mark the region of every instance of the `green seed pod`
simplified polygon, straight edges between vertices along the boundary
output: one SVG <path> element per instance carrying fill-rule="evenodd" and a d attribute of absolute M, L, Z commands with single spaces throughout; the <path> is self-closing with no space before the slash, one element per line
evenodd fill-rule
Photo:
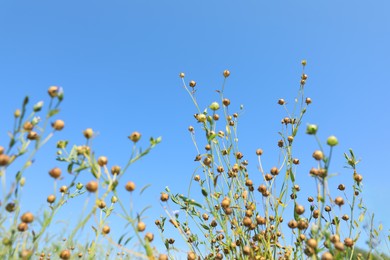
<path fill-rule="evenodd" d="M 310 135 L 315 135 L 318 129 L 318 126 L 314 124 L 311 124 L 307 126 L 306 133 Z"/>
<path fill-rule="evenodd" d="M 331 135 L 333 136 L 328 137 L 327 142 L 328 145 L 332 147 L 337 145 L 338 144 L 338 140 L 335 136 Z"/>
<path fill-rule="evenodd" d="M 209 108 L 214 111 L 218 110 L 220 107 L 219 103 L 218 102 L 214 102 L 210 104 Z"/>

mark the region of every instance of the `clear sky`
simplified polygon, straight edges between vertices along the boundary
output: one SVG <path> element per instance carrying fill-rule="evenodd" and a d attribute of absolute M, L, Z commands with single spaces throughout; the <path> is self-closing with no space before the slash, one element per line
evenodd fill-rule
<path fill-rule="evenodd" d="M 150 183 L 154 187 L 144 194 L 140 205 L 154 204 L 148 215 L 154 217 L 164 214 L 158 201 L 160 191 L 167 185 L 178 192 L 184 192 L 196 166 L 193 161 L 196 151 L 187 130 L 189 124 L 195 124 L 192 114 L 196 112 L 178 77 L 179 72 L 186 72 L 186 81 L 193 79 L 197 81 L 199 100 L 204 107 L 218 98 L 214 90 L 221 87 L 223 69 L 231 70 L 225 92 L 237 110 L 242 103 L 246 109 L 239 126 L 240 145 L 252 167 L 252 171 L 256 170 L 255 149 L 261 147 L 269 153 L 263 158 L 270 168 L 277 162 L 276 145 L 283 111 L 276 103 L 280 97 L 292 102 L 298 88 L 301 69 L 300 62 L 303 58 L 308 60 L 306 94 L 314 100 L 303 123 L 317 123 L 320 127 L 319 135 L 325 141 L 329 135 L 336 135 L 339 140 L 331 170 L 340 174 L 340 179 L 332 184 L 349 181 L 352 173 L 344 168 L 343 153 L 351 147 L 362 161 L 358 168 L 364 179 L 365 201 L 370 211 L 375 211 L 377 220 L 390 229 L 389 193 L 390 173 L 387 164 L 390 158 L 389 119 L 390 19 L 388 15 L 390 2 L 386 0 L 370 1 L 210 1 L 124 1 L 89 1 L 8 1 L 2 0 L 0 6 L 0 144 L 8 143 L 6 132 L 12 128 L 12 112 L 20 106 L 23 96 L 28 94 L 33 102 L 48 100 L 46 90 L 51 85 L 61 85 L 65 91 L 65 98 L 60 117 L 66 122 L 66 127 L 45 147 L 37 158 L 37 163 L 26 174 L 27 181 L 26 194 L 30 192 L 35 196 L 25 197 L 29 210 L 36 211 L 43 205 L 46 197 L 52 190 L 47 170 L 58 164 L 55 160 L 55 140 L 68 139 L 77 144 L 83 143 L 82 130 L 90 126 L 100 134 L 94 142 L 97 153 L 106 155 L 112 163 L 124 164 L 132 146 L 126 137 L 134 130 L 142 132 L 144 147 L 149 136 L 163 136 L 163 142 L 147 157 L 130 169 L 129 178 L 140 185 Z M 312 165 L 311 153 L 316 149 L 315 140 L 302 132 L 298 139 L 301 143 L 300 158 L 303 163 L 300 182 L 310 188 L 313 183 L 307 171 Z"/>

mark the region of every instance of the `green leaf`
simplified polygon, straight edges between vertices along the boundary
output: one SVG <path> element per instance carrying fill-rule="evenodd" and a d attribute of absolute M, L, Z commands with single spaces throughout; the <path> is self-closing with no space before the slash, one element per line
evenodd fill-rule
<path fill-rule="evenodd" d="M 148 184 L 146 185 L 141 189 L 140 194 L 141 196 L 142 194 L 145 190 L 151 186 L 151 184 Z"/>
<path fill-rule="evenodd" d="M 68 173 L 72 174 L 70 173 L 72 173 L 72 169 L 74 164 L 72 161 L 68 166 L 67 169 Z"/>
<path fill-rule="evenodd" d="M 218 135 L 217 134 L 213 134 L 208 137 L 208 142 L 210 142 L 214 139 L 216 139 L 214 138 Z"/>
<path fill-rule="evenodd" d="M 205 230 L 209 230 L 210 229 L 209 226 L 205 225 L 206 224 L 201 224 L 201 225 Z"/>
<path fill-rule="evenodd" d="M 143 216 L 141 215 L 147 210 L 153 207 L 149 205 L 150 206 L 145 207 L 139 214 L 139 216 Z"/>
<path fill-rule="evenodd" d="M 59 113 L 59 109 L 52 109 L 54 110 L 50 110 L 48 114 L 48 118 L 49 118 Z"/>

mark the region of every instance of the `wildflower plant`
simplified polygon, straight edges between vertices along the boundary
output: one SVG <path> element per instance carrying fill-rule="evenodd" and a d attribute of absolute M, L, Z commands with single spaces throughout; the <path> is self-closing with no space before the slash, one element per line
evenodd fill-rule
<path fill-rule="evenodd" d="M 54 86 L 48 89 L 50 100 L 44 120 L 40 119 L 39 113 L 44 107 L 43 102 L 38 102 L 33 108 L 31 114 L 27 116 L 29 97 L 24 98 L 21 110 L 16 110 L 14 114 L 15 120 L 13 130 L 9 135 L 10 139 L 8 148 L 0 147 L 0 174 L 2 181 L 2 196 L 0 206 L 0 223 L 1 231 L 0 258 L 5 259 L 15 259 L 19 257 L 23 259 L 49 259 L 53 257 L 63 259 L 74 259 L 79 258 L 92 259 L 117 256 L 130 258 L 153 259 L 156 254 L 155 250 L 150 243 L 153 239 L 153 234 L 148 232 L 142 237 L 142 233 L 147 229 L 143 219 L 146 208 L 140 211 L 133 209 L 131 193 L 136 189 L 135 183 L 129 180 L 125 183 L 127 176 L 126 172 L 131 165 L 149 153 L 161 141 L 161 137 L 155 139 L 150 138 L 148 147 L 144 150 L 140 149 L 138 145 L 142 135 L 138 132 L 133 132 L 129 137 L 129 143 L 133 144 L 132 150 L 126 165 L 122 167 L 118 165 L 110 165 L 107 156 L 96 156 L 91 142 L 95 135 L 91 128 L 84 130 L 85 144 L 70 146 L 69 141 L 63 140 L 57 142 L 57 161 L 63 163 L 63 167 L 56 166 L 48 170 L 47 178 L 52 178 L 53 182 L 54 193 L 48 194 L 46 206 L 42 214 L 36 215 L 29 211 L 21 212 L 21 195 L 23 187 L 27 184 L 23 174 L 31 165 L 38 150 L 51 139 L 54 134 L 64 128 L 65 124 L 61 119 L 52 120 L 59 113 L 64 94 L 61 88 Z M 48 230 L 63 207 L 77 199 L 85 200 L 85 205 L 79 220 L 74 227 L 67 227 L 65 234 L 70 234 L 64 238 L 56 234 L 48 234 Z M 109 235 L 111 231 L 108 220 L 114 215 L 119 216 L 131 230 L 131 236 L 124 234 L 116 241 Z M 24 159 L 22 166 L 15 176 L 15 180 L 9 185 L 6 180 L 8 167 Z M 80 234 L 92 222 L 93 239 L 81 242 L 78 241 Z M 137 242 L 133 242 L 144 248 L 141 252 L 135 251 L 126 246 L 135 234 Z M 90 181 L 84 183 L 79 181 L 81 174 L 89 176 Z M 130 196 L 119 196 L 118 189 L 123 189 L 130 193 Z M 51 132 L 46 133 L 51 121 Z M 141 193 L 149 186 L 140 189 Z M 66 185 L 58 185 L 66 181 Z M 101 246 L 107 243 L 111 246 Z M 67 177 L 62 173 L 66 171 Z"/>
<path fill-rule="evenodd" d="M 315 184 L 313 191 L 309 191 L 306 204 L 301 201 L 303 195 L 297 180 L 308 174 L 302 174 L 299 159 L 295 157 L 295 140 L 302 127 L 304 116 L 313 100 L 304 94 L 308 77 L 305 71 L 306 61 L 302 60 L 302 70 L 297 97 L 290 105 L 283 99 L 278 99 L 277 104 L 283 108 L 286 114 L 281 121 L 280 139 L 277 143 L 280 159 L 277 164 L 265 167 L 262 161 L 263 150 L 257 148 L 256 152 L 259 173 L 248 170 L 249 156 L 240 149 L 238 142 L 238 125 L 242 110 L 234 111 L 230 99 L 225 96 L 224 91 L 230 73 L 227 69 L 223 73 L 224 80 L 221 89 L 217 91 L 219 95 L 219 101 L 214 101 L 205 109 L 200 109 L 196 96 L 196 81 L 191 80 L 187 86 L 184 73 L 180 73 L 184 89 L 189 95 L 196 108 L 194 119 L 197 127 L 192 126 L 188 128 L 196 150 L 195 160 L 198 164 L 189 187 L 188 194 L 175 194 L 168 186 L 161 196 L 167 216 L 155 221 L 160 230 L 169 256 L 173 259 L 178 249 L 173 245 L 175 240 L 164 236 L 168 220 L 187 245 L 187 259 L 323 259 L 352 259 L 357 241 L 360 237 L 361 227 L 367 212 L 362 200 L 362 175 L 358 173 L 356 156 L 352 150 L 345 154 L 347 166 L 351 168 L 352 194 L 348 194 L 344 183 L 338 186 L 342 196 L 331 195 L 327 180 L 333 177 L 329 172 L 333 149 L 338 145 L 336 136 L 329 136 L 324 147 L 317 135 L 318 125 L 309 124 L 306 128 L 306 133 L 315 137 L 318 147 L 313 153 L 313 166 L 309 173 Z M 178 215 L 172 214 L 171 202 L 177 205 L 184 214 Z M 197 202 L 195 192 L 202 194 L 203 200 Z M 370 237 L 378 236 L 381 227 L 374 232 L 370 232 Z M 200 135 L 195 135 L 196 129 L 200 129 Z M 370 252 L 375 248 L 369 242 Z"/>

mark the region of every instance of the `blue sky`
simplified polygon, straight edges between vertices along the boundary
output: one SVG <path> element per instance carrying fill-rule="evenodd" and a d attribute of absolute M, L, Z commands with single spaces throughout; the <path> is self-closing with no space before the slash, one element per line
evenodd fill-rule
<path fill-rule="evenodd" d="M 142 132 L 144 147 L 149 136 L 163 136 L 163 142 L 146 158 L 130 169 L 129 178 L 140 185 L 150 183 L 153 188 L 143 195 L 142 205 L 155 204 L 149 216 L 164 214 L 158 202 L 159 193 L 167 185 L 178 192 L 185 192 L 195 166 L 193 159 L 196 152 L 187 130 L 188 125 L 195 124 L 192 115 L 196 111 L 181 85 L 178 72 L 186 72 L 186 80 L 196 79 L 200 104 L 204 107 L 218 98 L 214 90 L 221 87 L 223 69 L 232 71 L 226 87 L 226 94 L 237 109 L 244 103 L 245 113 L 241 119 L 239 131 L 241 146 L 255 171 L 256 158 L 254 152 L 259 146 L 269 153 L 264 158 L 271 168 L 277 161 L 276 144 L 283 111 L 276 103 L 280 97 L 292 102 L 298 88 L 301 70 L 300 61 L 307 58 L 308 64 L 306 71 L 309 77 L 305 92 L 314 100 L 303 123 L 317 123 L 320 127 L 319 135 L 325 141 L 329 135 L 336 135 L 341 143 L 335 151 L 332 171 L 340 173 L 340 182 L 349 182 L 351 173 L 344 168 L 343 153 L 351 147 L 362 161 L 358 169 L 364 177 L 365 201 L 371 211 L 375 211 L 377 220 L 390 229 L 387 186 L 390 182 L 389 168 L 385 165 L 390 159 L 389 116 L 388 99 L 390 95 L 388 73 L 390 66 L 390 19 L 388 15 L 390 3 L 386 1 L 245 1 L 68 1 L 0 1 L 0 121 L 0 144 L 7 143 L 6 131 L 11 130 L 12 114 L 26 94 L 34 101 L 47 100 L 46 90 L 51 85 L 61 85 L 65 91 L 65 98 L 60 117 L 65 120 L 66 126 L 39 155 L 36 163 L 26 175 L 27 181 L 33 185 L 26 187 L 26 193 L 31 192 L 35 194 L 31 210 L 38 210 L 51 188 L 51 182 L 47 177 L 47 171 L 55 165 L 55 140 L 69 139 L 76 143 L 83 143 L 82 130 L 90 126 L 100 134 L 94 143 L 98 153 L 106 155 L 112 163 L 124 164 L 131 148 L 127 136 L 134 130 Z M 301 182 L 309 187 L 313 183 L 305 170 L 312 166 L 311 154 L 316 147 L 314 140 L 302 132 L 298 139 L 301 143 L 299 154 L 303 162 Z M 42 192 L 42 188 L 47 186 L 47 192 Z M 25 196 L 28 203 L 33 198 Z"/>

